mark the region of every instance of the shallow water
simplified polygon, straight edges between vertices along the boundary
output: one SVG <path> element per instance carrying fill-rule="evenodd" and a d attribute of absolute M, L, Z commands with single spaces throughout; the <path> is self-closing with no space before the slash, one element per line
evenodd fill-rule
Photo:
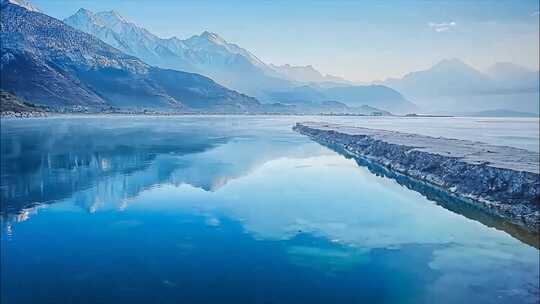
<path fill-rule="evenodd" d="M 530 138 L 538 137 L 537 131 L 504 125 L 532 126 L 529 120 L 452 119 L 445 122 L 439 118 L 420 119 L 309 117 L 257 117 L 236 116 L 139 117 L 82 117 L 2 121 L 2 164 L 1 303 L 370 303 L 534 303 L 538 302 L 539 250 L 455 207 L 443 197 L 410 190 L 404 184 L 367 168 L 292 131 L 293 122 L 305 120 L 332 120 L 379 128 L 397 129 L 401 123 L 403 131 L 476 140 L 534 149 Z M 484 132 L 470 132 L 481 125 Z"/>

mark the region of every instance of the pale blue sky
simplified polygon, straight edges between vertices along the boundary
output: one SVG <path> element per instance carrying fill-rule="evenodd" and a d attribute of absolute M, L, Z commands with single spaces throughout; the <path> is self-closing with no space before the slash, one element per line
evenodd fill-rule
<path fill-rule="evenodd" d="M 539 64 L 539 30 L 538 1 L 508 1 L 504 0 L 460 1 L 311 1 L 304 0 L 292 1 L 273 0 L 269 1 L 151 0 L 134 1 L 122 0 L 32 0 L 34 4 L 47 14 L 61 19 L 73 14 L 80 6 L 95 11 L 114 9 L 130 20 L 160 36 L 186 38 L 206 30 L 216 32 L 224 38 L 251 51 L 265 62 L 280 64 L 306 65 L 311 64 L 323 72 L 342 76 L 352 80 L 365 81 L 400 76 L 408 72 L 426 68 L 442 59 L 456 57 L 476 67 L 482 69 L 497 61 L 508 61 L 537 69 Z"/>

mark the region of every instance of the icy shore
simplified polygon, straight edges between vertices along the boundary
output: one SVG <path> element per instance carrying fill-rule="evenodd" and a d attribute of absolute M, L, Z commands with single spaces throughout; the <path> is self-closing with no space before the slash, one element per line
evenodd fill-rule
<path fill-rule="evenodd" d="M 316 122 L 296 123 L 294 129 L 299 133 L 310 136 L 315 141 L 342 149 L 353 156 L 364 158 L 397 172 L 428 183 L 447 191 L 494 215 L 499 216 L 532 232 L 538 232 L 540 225 L 540 210 L 539 153 L 511 147 L 490 145 L 485 143 L 412 134 Z"/>

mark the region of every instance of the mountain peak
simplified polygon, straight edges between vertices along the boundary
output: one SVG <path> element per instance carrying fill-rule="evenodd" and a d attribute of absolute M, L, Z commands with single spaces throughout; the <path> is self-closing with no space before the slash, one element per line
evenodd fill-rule
<path fill-rule="evenodd" d="M 89 17 L 94 15 L 95 14 L 91 11 L 85 8 L 80 8 L 75 14 L 75 15 L 80 16 L 84 16 Z"/>
<path fill-rule="evenodd" d="M 224 39 L 214 32 L 205 31 L 199 36 L 201 37 L 218 44 L 225 44 L 227 43 Z"/>
<path fill-rule="evenodd" d="M 96 14 L 98 17 L 108 22 L 109 23 L 129 23 L 128 20 L 121 15 L 116 11 L 115 10 L 111 10 L 109 11 L 103 11 Z"/>
<path fill-rule="evenodd" d="M 132 110 L 151 109 L 178 111 L 186 111 L 187 107 L 198 112 L 228 112 L 243 113 L 263 109 L 256 99 L 225 88 L 209 78 L 197 74 L 183 72 L 172 69 L 163 69 L 149 65 L 137 58 L 126 54 L 93 36 L 52 17 L 39 13 L 29 13 L 24 9 L 11 4 L 2 4 L 2 52 L 10 55 L 9 61 L 2 61 L 2 75 L 9 75 L 8 79 L 2 78 L 2 88 L 24 98 L 33 103 L 61 108 L 75 106 L 82 106 L 98 110 L 107 107 L 112 107 Z M 82 76 L 76 71 L 84 71 Z M 103 28 L 98 29 L 104 33 Z"/>
<path fill-rule="evenodd" d="M 88 29 L 93 24 L 102 28 L 103 24 L 98 16 L 97 18 L 95 13 L 85 8 L 80 8 L 76 13 L 69 17 L 64 20 L 65 23 L 76 28 L 86 28 L 82 31 L 88 31 Z"/>
<path fill-rule="evenodd" d="M 444 59 L 440 61 L 428 70 L 434 71 L 438 71 L 444 73 L 454 72 L 470 74 L 475 74 L 479 76 L 481 73 L 473 67 L 469 65 L 461 60 L 457 58 L 453 58 L 449 59 Z"/>
<path fill-rule="evenodd" d="M 5 0 L 1 2 L 3 4 L 7 3 L 19 6 L 24 8 L 30 11 L 37 12 L 41 12 L 39 9 L 28 1 L 24 0 Z"/>
<path fill-rule="evenodd" d="M 448 59 L 444 59 L 438 62 L 435 66 L 469 66 L 466 64 L 461 60 L 457 58 L 450 58 Z"/>
<path fill-rule="evenodd" d="M 106 12 L 113 16 L 115 16 L 117 18 L 123 20 L 127 20 L 122 16 L 115 10 L 109 10 L 111 11 Z"/>

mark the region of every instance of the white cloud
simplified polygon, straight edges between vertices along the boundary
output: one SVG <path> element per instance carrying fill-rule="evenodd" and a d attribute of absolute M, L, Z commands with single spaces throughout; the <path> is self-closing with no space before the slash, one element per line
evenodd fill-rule
<path fill-rule="evenodd" d="M 534 12 L 530 15 L 534 17 L 535 16 L 539 16 L 540 15 L 540 11 L 536 11 Z"/>
<path fill-rule="evenodd" d="M 453 21 L 449 22 L 443 22 L 441 23 L 429 22 L 428 25 L 430 28 L 437 32 L 443 32 L 447 31 L 451 29 L 457 25 L 457 23 Z"/>

